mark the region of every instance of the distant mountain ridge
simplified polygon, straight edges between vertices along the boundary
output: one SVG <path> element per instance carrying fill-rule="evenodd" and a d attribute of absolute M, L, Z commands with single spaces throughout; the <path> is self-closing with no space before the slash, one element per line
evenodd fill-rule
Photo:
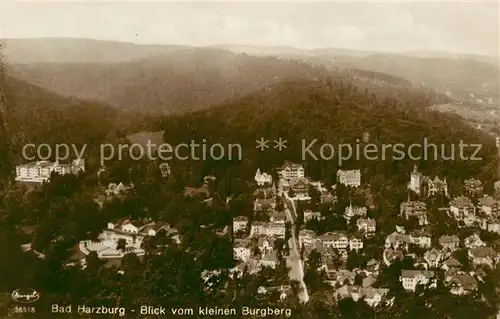
<path fill-rule="evenodd" d="M 115 63 L 126 62 L 172 52 L 181 49 L 187 48 L 187 46 L 175 45 L 140 45 L 131 43 L 88 39 L 56 38 L 38 38 L 36 39 L 4 39 L 0 40 L 0 44 L 3 48 L 5 59 L 7 63 L 107 63 Z"/>
<path fill-rule="evenodd" d="M 186 112 L 203 108 L 251 93 L 289 78 L 310 79 L 326 75 L 327 71 L 322 67 L 317 67 L 291 59 L 280 59 L 272 57 L 257 57 L 214 48 L 185 48 L 169 53 L 122 63 L 79 63 L 9 64 L 9 71 L 11 75 L 33 84 L 47 89 L 62 95 L 103 102 L 123 110 L 137 110 L 148 113 L 169 113 Z"/>

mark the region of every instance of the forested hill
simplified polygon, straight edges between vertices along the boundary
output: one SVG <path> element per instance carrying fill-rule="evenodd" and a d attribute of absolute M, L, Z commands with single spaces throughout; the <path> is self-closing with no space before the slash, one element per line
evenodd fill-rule
<path fill-rule="evenodd" d="M 111 107 L 94 102 L 84 101 L 62 97 L 56 94 L 8 76 L 4 82 L 5 104 L 4 120 L 9 138 L 12 160 L 19 162 L 23 145 L 30 143 L 38 144 L 45 143 L 53 145 L 60 143 L 75 144 L 79 145 L 88 144 L 90 148 L 95 147 L 104 140 L 110 131 L 126 123 L 129 118 L 139 119 L 134 116 L 121 113 Z M 5 153 L 1 155 L 3 161 Z"/>
<path fill-rule="evenodd" d="M 249 179 L 257 168 L 269 170 L 286 159 L 301 161 L 301 140 L 311 141 L 315 138 L 319 140 L 314 148 L 316 155 L 322 142 L 335 144 L 344 143 L 355 145 L 357 139 L 361 140 L 364 133 L 370 133 L 370 142 L 387 144 L 404 143 L 407 147 L 412 143 L 422 143 L 426 136 L 431 143 L 457 144 L 462 140 L 466 143 L 483 143 L 481 154 L 483 161 L 440 161 L 428 160 L 417 163 L 427 174 L 432 172 L 461 179 L 473 175 L 490 181 L 495 175 L 496 152 L 493 139 L 471 128 L 459 117 L 427 111 L 425 107 L 434 97 L 415 92 L 399 100 L 377 97 L 346 82 L 326 79 L 325 80 L 288 82 L 239 100 L 206 110 L 182 116 L 164 118 L 161 129 L 165 129 L 165 141 L 173 144 L 193 139 L 200 142 L 203 138 L 209 143 L 238 143 L 242 145 L 244 158 L 242 162 L 209 161 L 200 163 L 204 171 L 222 175 L 231 174 L 240 174 Z M 393 162 L 387 154 L 388 160 L 363 160 L 346 162 L 344 167 L 360 167 L 371 175 L 378 174 L 391 175 L 395 181 L 406 182 L 414 162 L 409 159 Z M 315 178 L 331 178 L 337 168 L 337 157 L 330 161 L 314 159 L 307 157 L 307 171 Z M 272 140 L 280 137 L 288 141 L 288 148 L 280 152 L 274 149 Z M 269 149 L 263 152 L 255 149 L 256 141 L 262 137 L 271 140 Z M 228 170 L 231 166 L 238 169 Z"/>
<path fill-rule="evenodd" d="M 9 65 L 10 74 L 28 82 L 65 96 L 73 96 L 84 99 L 98 100 L 122 110 L 135 110 L 154 113 L 175 113 L 196 110 L 252 93 L 268 86 L 290 78 L 311 79 L 326 75 L 324 68 L 312 66 L 295 60 L 266 57 L 255 57 L 217 49 L 199 48 L 190 48 L 135 61 L 123 63 L 93 64 L 19 64 Z"/>

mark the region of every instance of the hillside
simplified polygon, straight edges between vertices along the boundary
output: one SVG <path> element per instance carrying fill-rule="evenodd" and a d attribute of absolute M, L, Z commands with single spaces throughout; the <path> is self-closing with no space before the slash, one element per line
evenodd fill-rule
<path fill-rule="evenodd" d="M 183 46 L 169 45 L 138 45 L 130 43 L 84 39 L 58 38 L 39 38 L 35 39 L 4 39 L 0 40 L 0 44 L 3 48 L 5 59 L 8 63 L 21 63 L 25 64 L 34 63 L 113 63 L 126 62 L 172 52 L 186 47 Z"/>
<path fill-rule="evenodd" d="M 326 70 L 293 60 L 286 60 L 268 57 L 255 57 L 223 50 L 198 48 L 181 50 L 172 53 L 126 63 L 100 64 L 51 64 L 9 65 L 9 71 L 11 75 L 62 95 L 101 101 L 123 110 L 136 110 L 144 112 L 163 113 L 185 112 L 202 108 L 251 93 L 289 78 L 308 79 L 326 75 Z"/>
<path fill-rule="evenodd" d="M 495 176 L 496 152 L 493 139 L 470 127 L 459 117 L 429 111 L 424 107 L 432 102 L 432 98 L 424 95 L 414 95 L 405 100 L 392 100 L 375 97 L 346 82 L 325 80 L 306 82 L 301 81 L 284 83 L 267 90 L 227 104 L 183 116 L 164 118 L 161 128 L 165 130 L 165 141 L 173 144 L 206 139 L 208 144 L 219 143 L 225 145 L 238 143 L 243 147 L 243 161 L 210 161 L 197 164 L 203 171 L 218 174 L 240 174 L 246 178 L 250 178 L 257 168 L 271 170 L 285 159 L 302 161 L 302 139 L 308 146 L 310 141 L 318 139 L 313 150 L 318 154 L 321 143 L 341 144 L 346 143 L 356 145 L 365 133 L 369 133 L 370 141 L 378 145 L 403 143 L 407 146 L 413 143 L 422 143 L 425 137 L 432 143 L 457 144 L 462 140 L 466 143 L 483 143 L 482 161 L 444 160 L 424 159 L 417 163 L 425 172 L 444 174 L 458 179 L 474 175 L 489 180 Z M 344 162 L 341 167 L 359 167 L 372 176 L 378 173 L 392 175 L 392 180 L 403 184 L 407 182 L 408 174 L 415 162 L 407 157 L 403 160 L 393 161 L 388 154 L 386 159 L 371 160 L 353 159 Z M 338 167 L 338 155 L 331 160 L 316 160 L 308 155 L 305 161 L 312 178 L 332 177 Z M 262 137 L 271 140 L 269 149 L 263 153 L 255 148 L 255 141 Z M 274 149 L 272 140 L 281 138 L 288 141 L 286 149 L 280 152 Z"/>
<path fill-rule="evenodd" d="M 500 68 L 496 65 L 468 58 L 460 58 L 428 57 L 424 58 L 399 55 L 377 54 L 356 58 L 344 56 L 335 59 L 337 65 L 341 67 L 357 68 L 367 70 L 384 73 L 407 79 L 418 85 L 422 85 L 426 87 L 433 88 L 442 93 L 449 93 L 454 98 L 463 98 L 468 97 L 470 93 L 483 98 L 492 97 L 497 102 L 499 98 L 499 88 Z"/>
<path fill-rule="evenodd" d="M 128 118 L 138 118 L 132 115 L 122 114 L 116 110 L 101 104 L 62 97 L 50 92 L 11 77 L 7 77 L 5 83 L 5 101 L 6 109 L 4 115 L 4 120 L 9 138 L 12 158 L 15 162 L 21 161 L 22 147 L 27 143 L 33 143 L 37 145 L 44 143 L 52 145 L 59 143 L 75 144 L 79 147 L 84 144 L 88 145 L 87 151 L 96 150 L 98 146 L 112 130 L 126 123 Z M 3 161 L 6 154 L 2 154 Z"/>

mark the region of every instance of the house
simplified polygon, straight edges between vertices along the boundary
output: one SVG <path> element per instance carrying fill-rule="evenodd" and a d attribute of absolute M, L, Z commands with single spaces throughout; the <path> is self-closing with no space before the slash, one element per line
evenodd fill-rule
<path fill-rule="evenodd" d="M 482 246 L 483 247 L 479 247 L 468 250 L 468 255 L 472 262 L 475 266 L 483 266 L 481 265 L 492 267 L 496 265 L 498 261 L 498 256 L 497 252 L 490 247 L 486 247 Z"/>
<path fill-rule="evenodd" d="M 466 179 L 464 182 L 464 186 L 465 190 L 469 195 L 474 196 L 482 196 L 483 194 L 483 189 L 482 182 L 479 180 L 472 178 L 470 179 Z"/>
<path fill-rule="evenodd" d="M 365 275 L 369 276 L 378 277 L 380 269 L 380 263 L 379 261 L 375 259 L 370 259 L 372 260 L 368 261 L 365 267 L 364 271 Z"/>
<path fill-rule="evenodd" d="M 345 269 L 340 269 L 338 270 L 334 270 L 327 273 L 328 274 L 328 278 L 338 285 L 354 285 L 356 273 Z"/>
<path fill-rule="evenodd" d="M 304 213 L 304 222 L 311 221 L 309 220 L 315 219 L 319 220 L 322 219 L 321 213 L 319 212 L 314 212 L 311 210 L 305 210 Z"/>
<path fill-rule="evenodd" d="M 452 257 L 442 263 L 441 268 L 446 271 L 453 271 L 461 269 L 463 266 L 458 260 Z"/>
<path fill-rule="evenodd" d="M 157 222 L 147 219 L 133 221 L 126 219 L 123 219 L 111 222 L 108 222 L 107 226 L 98 237 L 98 241 L 85 240 L 79 242 L 79 251 L 87 256 L 90 252 L 94 251 L 100 259 L 120 259 L 127 253 L 133 253 L 140 256 L 146 254 L 142 246 L 146 237 L 153 237 L 163 230 L 169 235 L 178 243 L 180 243 L 178 232 L 167 223 L 163 222 Z M 125 248 L 118 248 L 118 244 L 121 240 L 125 240 Z"/>
<path fill-rule="evenodd" d="M 68 164 L 62 164 L 57 161 L 56 162 L 42 161 L 33 162 L 26 164 L 16 166 L 16 174 L 15 181 L 22 182 L 35 183 L 42 184 L 48 182 L 52 173 L 55 173 L 61 175 L 72 174 L 77 175 L 81 172 L 85 172 L 85 159 L 77 159 Z"/>
<path fill-rule="evenodd" d="M 438 268 L 440 264 L 444 257 L 443 253 L 442 253 L 438 250 L 434 248 L 424 253 L 424 259 L 431 268 Z"/>
<path fill-rule="evenodd" d="M 294 177 L 289 180 L 289 186 L 295 195 L 296 196 L 301 197 L 308 196 L 309 186 L 309 182 L 307 178 L 303 177 Z"/>
<path fill-rule="evenodd" d="M 305 177 L 305 171 L 302 165 L 301 164 L 297 164 L 287 161 L 285 161 L 285 162 L 282 166 L 277 169 L 278 177 L 283 179 L 287 181 L 289 181 L 293 178 L 301 178 Z"/>
<path fill-rule="evenodd" d="M 321 255 L 321 259 L 322 267 L 326 269 L 328 268 L 328 265 L 333 263 L 335 259 L 339 257 L 337 253 L 336 254 L 335 249 L 329 246 L 325 246 L 320 242 L 316 242 L 311 246 L 307 246 L 305 250 L 306 252 L 306 260 L 307 260 L 311 252 L 314 250 L 320 254 Z"/>
<path fill-rule="evenodd" d="M 267 267 L 276 268 L 276 267 L 278 263 L 277 251 L 276 250 L 272 250 L 265 253 L 260 262 L 261 265 Z"/>
<path fill-rule="evenodd" d="M 434 196 L 438 194 L 442 194 L 447 197 L 449 196 L 448 193 L 448 187 L 447 182 L 445 177 L 442 181 L 436 175 L 433 180 L 429 178 L 427 180 L 427 196 L 430 197 Z"/>
<path fill-rule="evenodd" d="M 244 231 L 248 228 L 247 227 L 249 221 L 247 217 L 243 216 L 237 216 L 233 218 L 233 232 L 236 233 L 240 231 Z"/>
<path fill-rule="evenodd" d="M 476 279 L 472 276 L 468 274 L 454 274 L 445 284 L 450 288 L 450 292 L 455 295 L 465 295 L 470 294 L 478 289 L 478 283 Z"/>
<path fill-rule="evenodd" d="M 169 164 L 167 163 L 161 163 L 159 166 L 159 167 L 161 174 L 162 177 L 168 177 L 171 173 L 171 168 Z"/>
<path fill-rule="evenodd" d="M 498 216 L 500 208 L 500 202 L 490 196 L 484 196 L 478 200 L 478 204 L 479 212 L 482 213 L 487 216 Z"/>
<path fill-rule="evenodd" d="M 363 241 L 360 239 L 353 236 L 351 236 L 349 240 L 349 249 L 352 250 L 359 250 L 363 248 Z"/>
<path fill-rule="evenodd" d="M 454 251 L 459 248 L 460 243 L 460 239 L 455 235 L 447 236 L 449 235 L 443 235 L 438 239 L 439 243 L 443 249 L 449 249 L 450 251 Z"/>
<path fill-rule="evenodd" d="M 336 232 L 327 232 L 319 237 L 319 239 L 324 246 L 327 246 L 332 247 L 338 249 L 347 249 L 349 246 L 349 239 L 345 234 Z"/>
<path fill-rule="evenodd" d="M 262 236 L 264 237 L 258 237 L 258 247 L 260 251 L 270 251 L 275 249 L 275 239 L 271 237 Z"/>
<path fill-rule="evenodd" d="M 469 198 L 464 196 L 459 196 L 461 197 L 457 197 L 450 201 L 450 212 L 456 220 L 460 221 L 464 221 L 466 224 L 470 224 L 475 218 L 476 208 L 472 202 Z"/>
<path fill-rule="evenodd" d="M 259 168 L 255 175 L 254 179 L 258 186 L 262 186 L 266 184 L 271 184 L 272 182 L 272 176 L 266 173 L 262 173 Z"/>
<path fill-rule="evenodd" d="M 402 260 L 404 259 L 404 255 L 402 251 L 390 248 L 386 249 L 385 249 L 383 253 L 383 261 L 386 266 L 390 266 L 394 261 L 398 260 Z"/>
<path fill-rule="evenodd" d="M 250 243 L 248 240 L 235 239 L 233 246 L 233 255 L 235 260 L 239 260 L 240 261 L 245 262 L 249 260 L 251 256 L 251 252 Z"/>
<path fill-rule="evenodd" d="M 276 201 L 273 199 L 264 199 L 258 198 L 254 200 L 254 206 L 253 208 L 254 212 L 264 212 L 273 211 L 276 207 Z"/>
<path fill-rule="evenodd" d="M 274 223 L 278 223 L 285 224 L 287 217 L 285 212 L 283 211 L 277 212 L 279 211 L 273 211 L 269 213 L 270 221 Z"/>
<path fill-rule="evenodd" d="M 110 197 L 111 196 L 117 196 L 127 194 L 129 190 L 133 188 L 134 187 L 133 184 L 126 186 L 121 182 L 119 184 L 113 183 L 109 183 L 108 187 L 105 191 L 106 196 Z"/>
<path fill-rule="evenodd" d="M 365 207 L 360 207 L 352 206 L 352 202 L 348 207 L 346 207 L 344 215 L 345 219 L 349 220 L 355 216 L 366 217 L 367 212 L 367 208 Z"/>
<path fill-rule="evenodd" d="M 356 223 L 358 231 L 362 232 L 368 235 L 376 232 L 376 223 L 375 219 L 367 218 L 359 218 Z"/>
<path fill-rule="evenodd" d="M 362 287 L 351 285 L 344 285 L 336 290 L 333 296 L 338 300 L 349 298 L 356 302 L 362 300 L 364 300 L 369 306 L 373 308 L 379 306 L 384 299 L 389 291 L 389 289 L 383 288 Z"/>
<path fill-rule="evenodd" d="M 411 232 L 410 233 L 409 237 L 410 243 L 411 243 L 421 248 L 430 248 L 431 246 L 431 237 L 429 233 L 423 230 L 415 230 Z"/>
<path fill-rule="evenodd" d="M 216 178 L 216 177 L 212 175 L 208 175 L 203 178 L 204 184 L 208 184 L 207 185 L 211 183 L 215 182 Z"/>
<path fill-rule="evenodd" d="M 315 233 L 311 230 L 306 229 L 302 229 L 299 233 L 299 244 L 300 246 L 305 245 L 309 246 L 313 244 L 316 238 L 316 237 Z"/>
<path fill-rule="evenodd" d="M 386 237 L 385 244 L 385 248 L 402 249 L 408 250 L 408 245 L 410 242 L 409 236 L 396 231 Z"/>
<path fill-rule="evenodd" d="M 349 187 L 359 187 L 361 184 L 361 173 L 359 169 L 351 170 L 340 170 L 340 168 L 337 172 L 337 183 Z"/>
<path fill-rule="evenodd" d="M 464 239 L 464 243 L 465 247 L 470 249 L 479 247 L 486 246 L 486 243 L 480 239 L 480 237 L 476 234 L 472 234 Z"/>
<path fill-rule="evenodd" d="M 201 186 L 202 187 L 197 188 L 193 187 L 185 187 L 183 194 L 186 197 L 193 197 L 202 196 L 206 198 L 210 197 L 210 191 L 208 186 L 206 183 Z"/>
<path fill-rule="evenodd" d="M 428 224 L 427 213 L 427 203 L 420 201 L 409 201 L 401 203 L 400 209 L 400 213 L 404 216 L 407 221 L 410 217 L 414 217 L 418 219 L 418 226 L 424 226 Z"/>
<path fill-rule="evenodd" d="M 500 220 L 495 218 L 488 218 L 486 219 L 482 219 L 481 224 L 481 228 L 488 231 L 489 232 L 493 232 L 499 234 L 500 234 Z"/>
<path fill-rule="evenodd" d="M 423 269 L 427 270 L 429 269 L 429 265 L 427 261 L 422 257 L 418 256 L 414 256 L 416 257 L 413 257 L 413 262 L 414 260 L 413 267 L 416 269 Z"/>
<path fill-rule="evenodd" d="M 367 276 L 362 279 L 362 287 L 367 288 L 367 287 L 371 287 L 377 280 L 375 277 L 371 276 Z"/>
<path fill-rule="evenodd" d="M 414 292 L 416 291 L 416 287 L 420 285 L 427 286 L 430 288 L 435 287 L 437 283 L 435 278 L 435 274 L 433 271 L 417 270 L 402 270 L 400 278 L 400 282 L 401 282 L 404 289 L 408 291 Z"/>
<path fill-rule="evenodd" d="M 256 236 L 267 235 L 267 227 L 266 222 L 258 221 L 256 221 L 251 224 L 250 232 L 250 236 Z"/>
<path fill-rule="evenodd" d="M 364 300 L 369 306 L 373 308 L 379 306 L 387 295 L 389 291 L 389 289 L 385 288 L 378 288 L 368 287 L 362 289 L 362 295 Z M 391 300 L 387 300 L 386 304 L 388 305 L 392 304 L 394 298 L 391 298 Z"/>
<path fill-rule="evenodd" d="M 274 237 L 285 238 L 286 228 L 284 223 L 277 222 L 269 222 L 264 225 L 266 235 L 272 237 Z"/>

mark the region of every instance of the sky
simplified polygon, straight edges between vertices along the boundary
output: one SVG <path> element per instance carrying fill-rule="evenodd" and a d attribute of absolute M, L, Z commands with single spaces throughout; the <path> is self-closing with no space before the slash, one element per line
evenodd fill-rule
<path fill-rule="evenodd" d="M 499 5 L 497 1 L 481 2 L 476 1 L 458 2 L 445 1 L 435 2 L 390 2 L 386 1 L 342 2 L 336 1 L 311 3 L 289 2 L 212 2 L 182 3 L 151 1 L 143 2 L 109 1 L 105 2 L 45 1 L 1 0 L 0 5 L 0 38 L 31 38 L 48 37 L 85 38 L 131 42 L 141 44 L 177 44 L 201 46 L 210 45 L 225 45 L 288 46 L 306 49 L 330 47 L 376 51 L 441 51 L 490 55 L 499 55 Z"/>

